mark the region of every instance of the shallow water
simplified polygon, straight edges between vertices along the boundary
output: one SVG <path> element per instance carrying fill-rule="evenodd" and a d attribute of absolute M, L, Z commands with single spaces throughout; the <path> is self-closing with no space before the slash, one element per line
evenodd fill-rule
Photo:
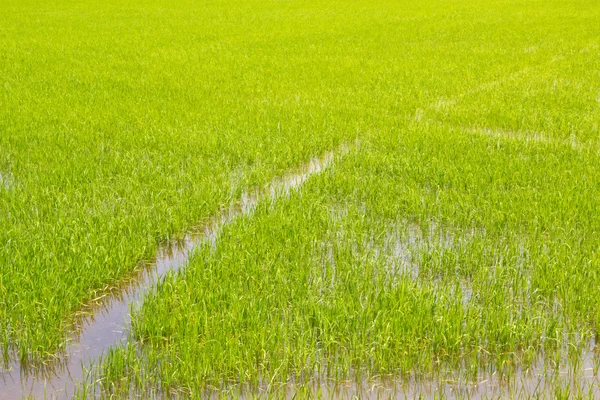
<path fill-rule="evenodd" d="M 4 171 L 0 171 L 0 190 L 4 189 L 6 191 L 10 190 L 14 187 L 15 181 L 13 175 L 8 172 Z"/>
<path fill-rule="evenodd" d="M 576 365 L 567 357 L 562 358 L 559 366 L 541 356 L 529 369 L 517 368 L 513 373 L 504 376 L 496 371 L 480 371 L 475 377 L 455 376 L 455 371 L 443 374 L 436 378 L 403 378 L 396 376 L 377 376 L 366 379 L 362 378 L 344 381 L 315 377 L 310 382 L 302 384 L 292 379 L 286 383 L 253 387 L 247 385 L 228 388 L 224 387 L 217 391 L 203 393 L 203 397 L 210 398 L 267 398 L 273 397 L 291 399 L 297 398 L 352 399 L 396 399 L 403 398 L 410 399 L 433 398 L 462 399 L 555 398 L 560 395 L 565 398 L 583 397 L 588 398 L 600 398 L 600 381 L 598 349 L 592 340 L 588 348 L 581 354 Z"/>
<path fill-rule="evenodd" d="M 131 320 L 130 309 L 140 305 L 145 294 L 169 273 L 178 271 L 185 266 L 196 248 L 207 241 L 215 248 L 220 230 L 224 226 L 243 216 L 250 215 L 261 201 L 269 199 L 273 202 L 297 189 L 313 175 L 320 173 L 331 165 L 336 157 L 344 156 L 349 150 L 343 145 L 338 151 L 328 153 L 311 161 L 297 170 L 275 180 L 264 190 L 244 193 L 239 201 L 208 223 L 195 229 L 182 240 L 165 244 L 160 247 L 153 263 L 128 276 L 121 286 L 90 302 L 77 316 L 73 334 L 67 344 L 64 353 L 56 358 L 47 362 L 43 368 L 22 366 L 16 361 L 12 362 L 5 368 L 0 371 L 0 400 L 26 397 L 60 399 L 73 397 L 78 383 L 84 380 L 84 367 L 88 367 L 110 348 L 127 342 Z"/>

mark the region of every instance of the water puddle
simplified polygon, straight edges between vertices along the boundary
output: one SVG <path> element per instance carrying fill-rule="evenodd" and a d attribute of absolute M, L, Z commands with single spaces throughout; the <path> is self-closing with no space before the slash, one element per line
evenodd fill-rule
<path fill-rule="evenodd" d="M 425 228 L 406 220 L 392 221 L 387 230 L 380 241 L 376 243 L 373 237 L 363 243 L 360 249 L 355 250 L 358 258 L 365 249 L 367 254 L 371 254 L 374 260 L 384 263 L 391 278 L 403 275 L 411 276 L 414 281 L 419 278 L 424 255 L 436 252 L 442 256 L 446 252 L 456 252 L 477 238 L 482 238 L 486 236 L 486 230 L 473 227 L 466 231 L 449 226 L 441 226 L 435 221 L 430 219 Z"/>
<path fill-rule="evenodd" d="M 0 369 L 0 399 L 15 399 L 25 397 L 59 399 L 73 397 L 77 384 L 83 382 L 85 367 L 89 366 L 111 347 L 121 345 L 127 342 L 130 323 L 130 310 L 132 306 L 139 306 L 148 290 L 164 278 L 167 273 L 176 272 L 184 267 L 197 247 L 202 243 L 208 241 L 214 249 L 217 243 L 217 237 L 224 226 L 243 216 L 251 215 L 259 202 L 269 198 L 273 201 L 286 196 L 301 186 L 313 175 L 321 173 L 333 163 L 334 159 L 347 154 L 349 150 L 347 146 L 343 146 L 338 150 L 313 159 L 301 168 L 271 182 L 266 189 L 245 193 L 240 200 L 208 223 L 196 228 L 182 240 L 165 244 L 159 248 L 154 263 L 138 270 L 125 279 L 122 286 L 114 288 L 86 305 L 77 315 L 73 334 L 67 344 L 64 352 L 54 360 L 40 367 L 21 366 L 17 361 L 10 363 L 6 369 Z"/>
<path fill-rule="evenodd" d="M 8 172 L 4 171 L 0 171 L 0 190 L 4 189 L 4 190 L 8 191 L 12 189 L 13 188 L 15 184 L 15 180 L 13 176 L 13 175 Z"/>

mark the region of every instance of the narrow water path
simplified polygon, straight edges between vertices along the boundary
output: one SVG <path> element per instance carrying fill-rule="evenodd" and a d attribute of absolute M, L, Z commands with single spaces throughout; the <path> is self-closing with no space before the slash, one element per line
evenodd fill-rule
<path fill-rule="evenodd" d="M 122 286 L 93 301 L 76 317 L 77 321 L 74 333 L 66 345 L 65 352 L 42 371 L 22 368 L 18 361 L 12 362 L 5 371 L 0 368 L 0 399 L 19 399 L 29 396 L 38 399 L 67 399 L 74 395 L 78 382 L 83 382 L 85 367 L 89 366 L 111 347 L 127 343 L 131 320 L 130 311 L 132 306 L 139 306 L 145 294 L 170 272 L 176 272 L 184 267 L 197 247 L 207 241 L 214 247 L 218 236 L 223 227 L 240 217 L 252 214 L 259 202 L 269 199 L 274 200 L 300 188 L 312 175 L 321 173 L 331 165 L 335 158 L 345 155 L 349 150 L 347 146 L 342 145 L 339 149 L 315 158 L 300 168 L 274 180 L 265 189 L 244 193 L 237 203 L 233 204 L 224 212 L 216 216 L 206 224 L 195 228 L 180 241 L 167 243 L 160 247 L 152 264 L 125 279 Z"/>

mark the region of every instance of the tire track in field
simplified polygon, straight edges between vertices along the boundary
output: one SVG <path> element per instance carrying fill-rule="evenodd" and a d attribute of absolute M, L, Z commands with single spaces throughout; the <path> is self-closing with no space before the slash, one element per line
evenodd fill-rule
<path fill-rule="evenodd" d="M 202 244 L 208 242 L 214 250 L 219 234 L 225 226 L 244 216 L 252 215 L 258 204 L 269 199 L 273 202 L 282 197 L 287 197 L 291 192 L 296 191 L 314 175 L 318 175 L 333 165 L 334 161 L 348 154 L 352 148 L 344 143 L 338 149 L 312 159 L 301 167 L 273 180 L 269 185 L 262 189 L 244 193 L 240 199 L 223 212 L 213 217 L 208 223 L 192 228 L 183 240 L 167 243 L 159 247 L 155 260 L 151 265 L 143 267 L 125 277 L 119 286 L 105 289 L 101 295 L 85 304 L 75 316 L 75 322 L 69 339 L 66 344 L 64 353 L 42 365 L 31 368 L 16 361 L 11 362 L 5 370 L 0 369 L 0 400 L 27 397 L 56 399 L 71 398 L 76 392 L 78 383 L 82 383 L 86 378 L 84 371 L 108 349 L 128 342 L 131 320 L 130 309 L 141 305 L 147 292 L 165 277 L 169 273 L 176 273 L 184 268 L 196 249 Z"/>
<path fill-rule="evenodd" d="M 430 111 L 438 111 L 456 106 L 462 100 L 466 97 L 493 89 L 520 78 L 527 76 L 530 72 L 534 72 L 540 68 L 549 66 L 567 59 L 568 54 L 558 54 L 551 58 L 550 60 L 533 65 L 528 66 L 503 76 L 484 82 L 465 91 L 449 97 L 441 96 L 436 100 L 417 110 L 417 119 L 422 118 L 424 114 Z M 589 53 L 598 50 L 597 42 L 593 42 L 577 50 L 572 50 L 581 53 Z"/>
<path fill-rule="evenodd" d="M 469 134 L 501 140 L 507 140 L 524 143 L 525 144 L 558 146 L 575 152 L 593 154 L 600 156 L 600 143 L 596 141 L 582 141 L 573 135 L 567 138 L 554 137 L 544 132 L 536 131 L 507 130 L 499 128 L 491 128 L 479 126 L 467 126 L 447 123 L 430 119 L 421 122 L 453 130 L 461 131 Z"/>
<path fill-rule="evenodd" d="M 542 132 L 532 131 L 519 131 L 511 130 L 493 129 L 482 127 L 457 127 L 457 128 L 473 134 L 500 139 L 517 141 L 527 143 L 553 145 L 569 148 L 572 150 L 579 152 L 586 151 L 594 151 L 598 152 L 599 150 L 597 145 L 587 145 L 581 142 L 574 136 L 567 139 L 557 138 L 548 135 Z"/>

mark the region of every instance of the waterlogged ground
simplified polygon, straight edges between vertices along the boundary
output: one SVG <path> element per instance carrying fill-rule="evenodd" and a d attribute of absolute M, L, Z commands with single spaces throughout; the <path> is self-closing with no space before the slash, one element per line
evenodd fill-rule
<path fill-rule="evenodd" d="M 237 381 L 263 387 L 263 394 L 314 375 L 328 381 L 355 381 L 357 374 L 367 377 L 388 376 L 417 380 L 419 386 L 448 394 L 507 395 L 496 387 L 512 388 L 533 394 L 576 393 L 595 395 L 597 368 L 592 358 L 598 311 L 595 299 L 600 295 L 592 264 L 581 265 L 583 254 L 594 254 L 595 237 L 584 233 L 596 229 L 598 219 L 588 201 L 600 189 L 597 184 L 583 185 L 581 180 L 597 178 L 596 153 L 560 153 L 569 169 L 558 167 L 554 148 L 537 147 L 444 129 L 407 127 L 400 138 L 386 133 L 311 180 L 287 201 L 261 203 L 252 216 L 225 227 L 215 247 L 202 246 L 182 274 L 172 275 L 156 288 L 134 317 L 133 333 L 139 342 L 109 354 L 102 371 L 107 384 L 121 391 L 133 384 L 152 392 L 156 382 L 183 393 L 201 395 L 207 387 L 227 389 Z M 391 387 L 417 395 L 421 392 L 400 382 Z M 562 200 L 565 193 L 575 193 L 566 204 Z M 375 380 L 374 386 L 391 389 Z M 433 375 L 439 380 L 421 382 Z M 523 179 L 536 184 L 522 185 Z"/>
<path fill-rule="evenodd" d="M 165 2 L 5 0 L 0 6 L 0 317 L 1 398 L 48 397 L 366 397 L 598 397 L 597 331 L 600 322 L 599 199 L 600 185 L 600 5 L 592 1 L 343 1 Z M 165 244 L 178 239 L 186 244 L 165 258 Z M 190 231 L 228 221 L 199 234 L 190 244 Z M 310 160 L 329 160 L 319 169 Z"/>

